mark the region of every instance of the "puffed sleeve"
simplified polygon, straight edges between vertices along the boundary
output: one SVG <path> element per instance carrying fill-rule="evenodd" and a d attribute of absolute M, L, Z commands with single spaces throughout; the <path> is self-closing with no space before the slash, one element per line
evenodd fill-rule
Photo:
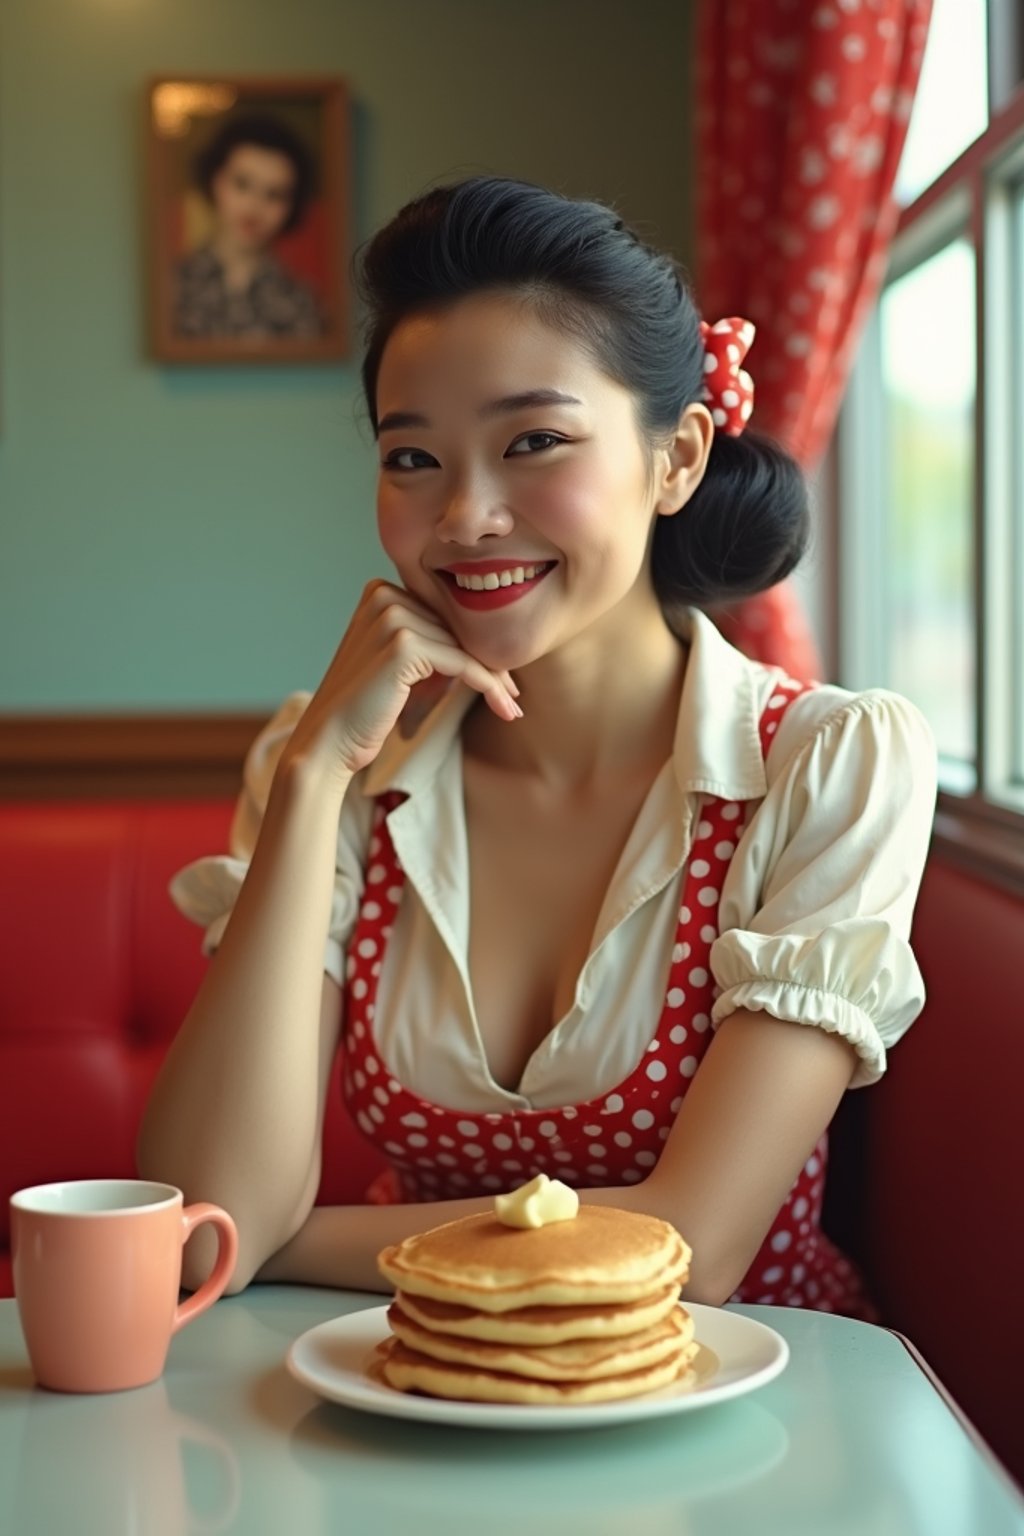
<path fill-rule="evenodd" d="M 212 955 L 221 940 L 249 866 L 268 801 L 274 774 L 286 743 L 313 695 L 298 691 L 289 696 L 254 741 L 245 758 L 242 783 L 231 826 L 228 853 L 201 857 L 175 874 L 169 885 L 170 898 L 184 915 L 204 927 L 202 953 Z M 355 791 L 345 796 L 339 824 L 333 896 L 323 970 L 342 985 L 345 950 L 357 913 L 362 891 L 365 848 L 368 841 L 373 803 Z"/>
<path fill-rule="evenodd" d="M 885 1071 L 887 1049 L 901 1037 L 923 1008 L 925 987 L 907 938 L 929 843 L 936 793 L 936 752 L 930 729 L 918 709 L 897 694 L 877 690 L 857 695 L 830 713 L 769 781 L 769 788 L 735 852 L 721 895 L 720 935 L 711 948 L 711 969 L 720 992 L 711 1012 L 714 1026 L 741 1007 L 822 1028 L 848 1038 L 861 1058 L 851 1086 L 866 1086 Z"/>

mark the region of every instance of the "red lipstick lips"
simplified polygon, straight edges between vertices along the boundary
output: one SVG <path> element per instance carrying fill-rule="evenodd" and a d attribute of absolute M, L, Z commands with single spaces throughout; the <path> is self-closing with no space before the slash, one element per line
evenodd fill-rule
<path fill-rule="evenodd" d="M 554 562 L 496 559 L 471 562 L 457 562 L 444 568 L 439 572 L 455 600 L 464 608 L 481 611 L 486 611 L 506 606 L 519 600 L 535 589 L 554 566 Z M 537 573 L 533 577 L 481 589 L 473 589 L 457 585 L 456 576 L 500 577 L 502 573 L 533 568 Z"/>

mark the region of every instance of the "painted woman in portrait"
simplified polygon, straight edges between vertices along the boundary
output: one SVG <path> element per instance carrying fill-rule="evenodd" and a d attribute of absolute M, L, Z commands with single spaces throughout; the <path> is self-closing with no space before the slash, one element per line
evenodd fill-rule
<path fill-rule="evenodd" d="M 315 171 L 312 155 L 299 137 L 282 120 L 267 114 L 230 117 L 196 157 L 193 170 L 195 183 L 211 208 L 212 228 L 208 238 L 179 262 L 175 273 L 174 331 L 188 338 L 231 338 L 245 340 L 319 337 L 324 328 L 320 307 L 310 286 L 290 271 L 273 250 L 276 239 L 301 225 L 313 191 Z"/>

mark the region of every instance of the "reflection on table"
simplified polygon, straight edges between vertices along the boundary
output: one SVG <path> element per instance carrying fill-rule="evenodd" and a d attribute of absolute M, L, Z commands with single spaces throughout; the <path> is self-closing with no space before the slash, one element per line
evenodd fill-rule
<path fill-rule="evenodd" d="M 786 1372 L 753 1395 L 702 1410 L 594 1431 L 500 1433 L 379 1418 L 322 1401 L 288 1375 L 283 1361 L 294 1338 L 329 1318 L 381 1302 L 379 1297 L 287 1287 L 258 1287 L 221 1303 L 174 1340 L 163 1380 L 135 1392 L 85 1398 L 54 1395 L 33 1386 L 13 1302 L 0 1303 L 0 1533 L 173 1536 L 185 1532 L 381 1536 L 657 1536 L 725 1536 L 757 1529 L 834 1536 L 934 1536 L 946 1532 L 1024 1533 L 1024 1502 L 963 1428 L 900 1340 L 884 1330 L 824 1315 L 763 1307 L 741 1308 L 784 1333 L 793 1354 Z"/>

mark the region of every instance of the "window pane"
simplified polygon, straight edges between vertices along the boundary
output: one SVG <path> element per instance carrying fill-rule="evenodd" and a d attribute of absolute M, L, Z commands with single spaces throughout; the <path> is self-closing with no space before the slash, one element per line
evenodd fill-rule
<path fill-rule="evenodd" d="M 984 131 L 988 123 L 987 58 L 987 0 L 934 0 L 922 69 L 895 187 L 896 200 L 903 205 L 910 203 Z"/>
<path fill-rule="evenodd" d="M 975 621 L 973 595 L 973 417 L 975 386 L 974 261 L 972 246 L 959 240 L 887 288 L 881 301 L 881 334 L 886 426 L 885 460 L 887 551 L 885 578 L 889 684 L 915 701 L 929 718 L 942 756 L 967 764 L 975 762 Z"/>

